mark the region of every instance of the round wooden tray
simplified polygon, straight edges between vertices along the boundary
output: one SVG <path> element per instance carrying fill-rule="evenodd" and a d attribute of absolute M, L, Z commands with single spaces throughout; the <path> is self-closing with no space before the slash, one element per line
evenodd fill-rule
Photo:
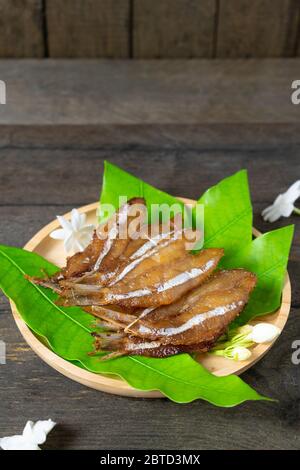
<path fill-rule="evenodd" d="M 90 372 L 74 365 L 58 356 L 39 340 L 21 318 L 13 302 L 10 302 L 14 318 L 19 329 L 25 340 L 38 356 L 42 358 L 49 365 L 64 375 L 76 381 L 92 388 L 110 393 L 126 396 L 137 397 L 156 398 L 164 396 L 158 391 L 140 391 L 133 388 L 124 381 L 118 378 L 113 378 Z M 272 346 L 274 342 L 270 343 L 256 345 L 252 350 L 252 356 L 248 361 L 238 362 L 207 354 L 198 355 L 198 360 L 209 370 L 217 376 L 224 376 L 230 374 L 239 374 L 246 370 L 263 357 Z M 29 251 L 33 251 L 59 266 L 63 266 L 66 256 L 62 242 L 50 238 L 49 234 L 59 227 L 59 221 L 55 220 L 42 229 L 23 247 Z M 264 316 L 264 321 L 274 324 L 282 330 L 288 318 L 291 301 L 291 284 L 287 273 L 284 286 L 281 305 L 279 309 L 271 315 Z M 99 203 L 95 203 L 81 207 L 78 212 L 87 213 L 87 222 L 96 224 L 96 211 Z M 181 198 L 182 202 L 191 203 L 195 202 L 187 199 Z M 257 230 L 253 229 L 254 236 L 259 236 L 260 234 Z M 71 213 L 67 213 L 64 217 L 69 218 Z"/>

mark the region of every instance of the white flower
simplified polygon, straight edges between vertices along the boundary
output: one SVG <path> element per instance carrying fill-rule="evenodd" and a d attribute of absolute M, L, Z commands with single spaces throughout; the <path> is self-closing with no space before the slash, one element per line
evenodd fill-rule
<path fill-rule="evenodd" d="M 28 421 L 25 426 L 22 435 L 16 435 L 8 437 L 0 438 L 0 447 L 4 450 L 40 450 L 39 445 L 45 443 L 48 434 L 54 427 L 57 424 L 50 419 L 42 421 L 38 421 L 34 424 L 32 421 Z"/>
<path fill-rule="evenodd" d="M 230 355 L 232 358 L 233 359 L 237 361 L 244 361 L 250 358 L 252 353 L 251 352 L 248 348 L 242 346 L 238 347 L 240 346 L 234 348 L 230 351 Z"/>
<path fill-rule="evenodd" d="M 86 246 L 88 245 L 91 240 L 93 231 L 94 229 L 94 225 L 85 225 L 86 219 L 86 214 L 80 214 L 78 210 L 74 209 L 71 212 L 71 221 L 67 221 L 64 217 L 60 216 L 56 216 L 62 228 L 55 230 L 50 234 L 51 238 L 56 239 L 63 240 L 65 249 L 68 253 L 72 251 L 83 251 Z"/>
<path fill-rule="evenodd" d="M 248 335 L 247 339 L 251 340 L 256 343 L 266 343 L 270 342 L 274 340 L 278 337 L 280 333 L 280 329 L 274 325 L 273 324 L 265 323 L 258 323 L 253 327 L 252 332 Z"/>
<path fill-rule="evenodd" d="M 295 208 L 294 203 L 300 196 L 300 180 L 298 180 L 285 192 L 278 195 L 273 204 L 269 206 L 262 211 L 262 215 L 265 221 L 274 222 L 282 216 L 289 217 L 292 213 L 294 211 L 300 215 L 299 209 Z"/>

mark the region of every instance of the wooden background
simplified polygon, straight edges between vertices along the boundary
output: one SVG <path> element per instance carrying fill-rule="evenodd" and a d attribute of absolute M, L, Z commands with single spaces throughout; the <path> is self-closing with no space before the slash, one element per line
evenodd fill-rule
<path fill-rule="evenodd" d="M 0 58 L 10 57 L 19 58 L 25 57 L 40 58 L 46 57 L 85 58 L 95 57 L 116 58 L 201 58 L 295 57 L 300 55 L 300 0 L 294 0 L 0 0 Z"/>
<path fill-rule="evenodd" d="M 272 224 L 262 221 L 261 211 L 300 176 L 300 106 L 290 103 L 291 83 L 300 71 L 300 58 L 286 59 L 218 60 L 138 60 L 0 60 L 0 76 L 8 85 L 8 102 L 0 111 L 0 243 L 21 247 L 40 229 L 57 215 L 98 199 L 102 177 L 103 160 L 107 159 L 170 194 L 194 198 L 221 179 L 242 168 L 248 169 L 254 212 L 254 224 L 262 233 L 292 223 L 296 225 L 289 265 L 292 287 L 292 305 L 290 317 L 282 334 L 270 352 L 257 364 L 242 375 L 243 379 L 263 394 L 277 398 L 279 402 L 249 402 L 235 408 L 218 408 L 199 400 L 186 405 L 178 405 L 166 399 L 134 399 L 110 395 L 87 388 L 62 376 L 39 359 L 22 338 L 13 320 L 7 299 L 0 294 L 0 339 L 6 342 L 7 363 L 0 366 L 0 436 L 19 434 L 28 420 L 53 418 L 59 424 L 47 438 L 46 449 L 300 449 L 300 365 L 291 363 L 292 343 L 300 338 L 300 217 L 295 215 Z"/>

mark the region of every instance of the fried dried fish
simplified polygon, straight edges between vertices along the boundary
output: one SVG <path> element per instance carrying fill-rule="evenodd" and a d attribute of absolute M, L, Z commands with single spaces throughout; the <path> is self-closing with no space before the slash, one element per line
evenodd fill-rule
<path fill-rule="evenodd" d="M 76 279 L 83 276 L 88 276 L 99 271 L 104 273 L 112 270 L 113 266 L 117 266 L 121 255 L 126 249 L 131 240 L 129 236 L 124 237 L 120 235 L 127 234 L 129 226 L 136 216 L 136 213 L 131 213 L 131 210 L 134 205 L 142 211 L 146 207 L 144 198 L 133 198 L 125 204 L 106 222 L 98 227 L 93 236 L 91 243 L 86 247 L 84 251 L 77 253 L 67 259 L 66 266 L 53 276 L 45 279 L 37 278 L 30 279 L 37 284 L 51 288 L 58 292 L 61 292 L 65 279 L 73 279 L 76 283 Z M 141 238 L 135 242 L 141 245 L 147 241 Z"/>
<path fill-rule="evenodd" d="M 217 266 L 218 263 L 223 254 L 223 250 L 210 248 L 202 251 L 197 254 L 191 254 L 181 247 L 180 252 L 180 256 L 173 258 L 173 249 L 167 254 L 165 262 L 158 262 L 149 269 L 143 272 L 120 281 L 111 287 L 103 288 L 96 286 L 80 286 L 82 295 L 78 295 L 78 290 L 72 288 L 62 293 L 65 298 L 60 301 L 61 305 L 98 305 L 115 304 L 123 308 L 136 308 L 155 307 L 160 305 L 169 304 L 177 300 L 188 291 L 204 282 Z"/>
<path fill-rule="evenodd" d="M 158 228 L 159 232 L 155 237 L 150 237 L 146 236 L 146 240 L 131 240 L 123 254 L 118 257 L 115 263 L 111 263 L 111 258 L 104 259 L 104 264 L 98 272 L 90 273 L 79 278 L 75 279 L 69 279 L 60 283 L 61 286 L 66 288 L 70 287 L 79 293 L 83 293 L 88 294 L 91 285 L 91 292 L 96 291 L 94 286 L 98 286 L 96 290 L 107 285 L 112 286 L 125 278 L 128 279 L 136 276 L 159 263 L 161 266 L 170 259 L 171 254 L 174 260 L 183 254 L 185 250 L 186 239 L 184 235 L 184 230 L 166 227 L 160 225 Z M 68 296 L 68 292 L 66 290 L 63 295 Z"/>
<path fill-rule="evenodd" d="M 136 321 L 136 319 L 117 337 L 106 337 L 105 342 L 99 336 L 95 335 L 95 350 L 113 351 L 112 355 L 104 356 L 104 359 L 129 354 L 144 355 L 154 357 L 163 357 L 184 352 L 207 352 L 226 330 L 228 326 L 242 310 L 248 301 L 251 292 L 256 284 L 256 276 L 242 269 L 219 271 L 201 286 L 195 289 L 178 301 L 171 305 L 154 309 L 148 312 L 144 311 Z"/>
<path fill-rule="evenodd" d="M 136 203 L 142 212 L 146 206 L 143 198 L 133 198 L 120 208 L 118 212 L 95 232 L 92 241 L 85 250 L 69 258 L 65 267 L 55 275 L 49 278 L 31 280 L 36 283 L 56 290 L 60 296 L 57 303 L 66 306 L 79 305 L 96 317 L 96 327 L 101 327 L 102 331 L 93 333 L 95 340 L 95 353 L 106 351 L 105 359 L 131 354 L 155 357 L 164 357 L 185 352 L 207 352 L 226 330 L 228 326 L 244 308 L 256 283 L 256 276 L 244 269 L 222 270 L 214 273 L 223 254 L 223 250 L 219 248 L 211 248 L 202 250 L 195 255 L 186 250 L 188 241 L 190 247 L 191 234 L 198 240 L 197 232 L 176 225 L 174 220 L 168 225 L 147 225 L 146 218 L 140 224 L 137 237 L 135 232 L 130 233 L 129 227 L 136 217 L 136 209 L 131 211 Z"/>
<path fill-rule="evenodd" d="M 224 291 L 238 287 L 246 280 L 250 277 L 252 278 L 252 274 L 243 269 L 233 269 L 231 270 L 220 270 L 212 274 L 206 282 L 188 292 L 177 301 L 169 305 L 164 305 L 154 309 L 145 309 L 135 316 L 134 323 L 138 322 L 141 324 L 145 321 L 153 324 L 167 318 L 169 319 L 188 310 L 195 305 L 201 297 L 211 292 Z M 127 333 L 131 331 L 132 324 L 128 324 L 126 328 Z"/>
<path fill-rule="evenodd" d="M 110 353 L 102 356 L 101 360 L 106 360 L 126 355 L 141 355 L 150 357 L 161 358 L 167 357 L 181 353 L 190 353 L 194 352 L 201 353 L 207 352 L 214 344 L 211 342 L 203 342 L 198 344 L 188 345 L 175 345 L 169 344 L 165 345 L 158 341 L 149 341 L 131 336 L 117 335 L 105 336 L 95 333 L 93 335 L 95 339 L 94 344 L 94 353 L 106 351 Z"/>
<path fill-rule="evenodd" d="M 173 304 L 171 311 L 167 312 L 167 308 L 154 310 L 145 317 L 137 320 L 127 327 L 126 331 L 130 334 L 149 340 L 158 340 L 163 344 L 184 345 L 200 343 L 204 341 L 214 342 L 225 331 L 227 327 L 243 309 L 248 301 L 250 295 L 256 284 L 256 276 L 248 271 L 241 269 L 222 271 L 217 273 L 209 280 L 185 298 L 184 302 L 177 306 L 177 314 Z"/>

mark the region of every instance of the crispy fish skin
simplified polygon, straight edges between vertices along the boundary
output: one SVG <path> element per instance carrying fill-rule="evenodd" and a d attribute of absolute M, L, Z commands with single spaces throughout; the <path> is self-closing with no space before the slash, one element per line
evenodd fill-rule
<path fill-rule="evenodd" d="M 239 287 L 242 281 L 249 278 L 249 272 L 240 268 L 239 269 L 225 270 L 220 270 L 212 274 L 207 281 L 194 289 L 193 289 L 183 296 L 177 301 L 169 305 L 165 305 L 151 310 L 152 311 L 142 311 L 138 317 L 133 321 L 141 324 L 146 321 L 145 325 L 148 323 L 153 324 L 167 318 L 169 319 L 193 307 L 200 297 L 211 292 L 222 290 L 234 289 L 234 288 Z M 125 328 L 128 332 L 133 331 L 130 324 Z M 252 273 L 250 273 L 250 277 L 252 278 Z"/>
<path fill-rule="evenodd" d="M 94 236 L 93 240 L 84 251 L 75 255 L 68 259 L 66 268 L 62 269 L 63 278 L 69 278 L 80 274 L 87 271 L 94 270 L 98 271 L 101 266 L 101 271 L 106 271 L 110 265 L 116 263 L 119 257 L 126 249 L 130 240 L 129 236 L 121 239 L 120 234 L 123 229 L 127 230 L 130 223 L 135 216 L 129 214 L 133 205 L 140 205 L 145 207 L 145 200 L 142 198 L 132 198 L 126 203 L 105 223 L 96 230 Z M 101 235 L 103 236 L 98 236 L 97 232 Z"/>
<path fill-rule="evenodd" d="M 231 276 L 230 271 L 221 271 L 215 275 L 198 289 L 198 299 L 186 309 L 182 308 L 178 313 L 171 316 L 162 315 L 161 319 L 157 314 L 151 312 L 148 316 L 133 323 L 127 330 L 130 334 L 150 340 L 158 340 L 163 344 L 183 345 L 197 344 L 204 341 L 215 342 L 218 338 L 243 309 L 248 301 L 250 295 L 256 284 L 256 276 L 253 274 L 244 270 L 234 270 Z M 225 282 L 222 287 L 222 280 Z"/>
<path fill-rule="evenodd" d="M 256 283 L 256 276 L 242 268 L 233 270 L 223 270 L 216 273 L 204 284 L 191 292 L 178 302 L 170 306 L 162 307 L 152 310 L 146 315 L 142 316 L 123 331 L 121 335 L 103 338 L 95 336 L 95 351 L 113 351 L 110 355 L 104 356 L 103 360 L 123 355 L 142 355 L 152 357 L 167 357 L 171 355 L 187 352 L 207 352 L 215 343 L 220 336 L 225 333 L 228 326 L 244 307 Z M 170 309 L 177 304 L 177 309 Z M 170 316 L 165 314 L 169 310 Z"/>
<path fill-rule="evenodd" d="M 111 287 L 118 283 L 120 285 L 125 282 L 127 284 L 132 279 L 159 266 L 161 270 L 166 269 L 166 265 L 172 260 L 173 262 L 179 258 L 183 258 L 187 255 L 186 246 L 186 239 L 182 230 L 171 232 L 161 232 L 160 235 L 164 235 L 168 238 L 161 238 L 154 245 L 151 239 L 143 245 L 139 245 L 138 249 L 133 252 L 127 260 L 127 264 L 123 262 L 124 257 L 120 256 L 121 259 L 118 266 L 105 282 L 106 273 L 98 272 L 87 278 L 84 276 L 84 282 L 79 280 L 73 281 L 68 280 L 60 282 L 60 285 L 66 288 L 61 292 L 64 297 L 78 298 L 80 296 L 86 296 L 96 294 L 105 286 Z M 132 244 L 135 244 L 135 240 L 128 245 L 129 250 Z"/>
<path fill-rule="evenodd" d="M 124 253 L 118 256 L 115 263 L 111 263 L 111 258 L 106 262 L 104 261 L 99 271 L 82 276 L 81 278 L 63 281 L 59 284 L 67 289 L 63 292 L 63 296 L 68 296 L 68 287 L 73 288 L 76 292 L 84 294 L 92 293 L 106 285 L 111 286 L 125 279 L 127 280 L 137 276 L 153 267 L 158 265 L 163 266 L 164 263 L 168 262 L 171 255 L 174 259 L 183 255 L 185 251 L 186 241 L 183 234 L 183 230 L 173 231 L 162 231 L 164 227 L 160 227 L 160 234 L 156 237 L 158 241 L 152 241 L 155 239 L 141 240 L 130 240 Z M 71 292 L 69 294 L 73 296 Z"/>
<path fill-rule="evenodd" d="M 109 352 L 102 359 L 108 359 L 124 355 L 140 355 L 161 358 L 181 353 L 204 352 L 208 351 L 226 330 L 228 326 L 244 308 L 256 283 L 256 276 L 244 269 L 224 270 L 213 273 L 223 255 L 223 250 L 218 248 L 205 249 L 196 254 L 192 254 L 186 250 L 186 239 L 182 227 L 178 229 L 172 222 L 169 227 L 157 224 L 157 237 L 149 236 L 150 225 L 143 225 L 145 238 L 124 237 L 120 235 L 126 230 L 128 236 L 128 226 L 137 214 L 130 213 L 131 205 L 138 204 L 145 208 L 145 201 L 141 198 L 133 198 L 120 208 L 116 215 L 94 233 L 93 240 L 84 251 L 68 258 L 66 267 L 50 278 L 30 280 L 46 287 L 50 287 L 60 294 L 58 304 L 66 306 L 79 305 L 99 319 L 97 325 L 104 331 L 93 334 L 95 352 Z M 99 236 L 105 232 L 107 237 Z"/>
<path fill-rule="evenodd" d="M 181 257 L 169 260 L 169 264 L 153 266 L 144 273 L 127 281 L 121 282 L 110 288 L 104 289 L 101 294 L 105 302 L 110 301 L 124 307 L 148 308 L 171 303 L 175 301 L 192 288 L 204 282 L 217 266 L 220 259 L 223 255 L 223 250 L 219 249 L 202 250 L 198 255 L 191 254 L 185 250 Z"/>
<path fill-rule="evenodd" d="M 131 314 L 109 308 L 106 306 L 92 306 L 84 309 L 96 317 L 109 322 L 113 322 L 114 324 L 119 325 L 124 328 L 126 327 L 126 323 L 134 321 L 136 318 L 136 316 Z"/>
<path fill-rule="evenodd" d="M 80 276 L 72 277 L 68 277 L 60 282 L 60 285 L 67 287 L 71 284 L 83 284 L 103 286 L 112 284 L 118 281 L 125 268 L 126 274 L 131 264 L 131 269 L 135 268 L 142 261 L 162 248 L 160 247 L 167 245 L 178 238 L 178 235 L 182 233 L 184 229 L 175 227 L 173 219 L 169 224 L 159 224 L 149 225 L 146 221 L 142 223 L 134 221 L 136 213 L 131 213 L 134 204 L 140 205 L 140 213 L 146 210 L 145 200 L 141 198 L 134 198 L 129 201 L 127 205 L 121 207 L 118 213 L 119 219 L 124 218 L 124 213 L 127 213 L 126 226 L 126 239 L 120 237 L 118 232 L 125 233 L 119 222 L 117 236 L 113 241 L 109 247 L 109 250 L 105 256 L 101 256 L 101 252 L 92 270 L 85 272 Z M 114 233 L 115 227 L 112 226 L 110 231 L 106 228 L 109 223 L 106 223 L 104 229 L 99 232 Z M 107 247 L 103 246 L 103 252 L 107 251 Z M 109 237 L 105 245 L 110 244 Z M 131 223 L 134 223 L 134 227 L 131 227 Z M 130 229 L 135 229 L 132 233 Z M 138 229 L 138 232 L 134 231 Z"/>
<path fill-rule="evenodd" d="M 146 207 L 144 198 L 132 198 L 126 203 L 105 223 L 95 231 L 91 243 L 81 252 L 76 253 L 72 256 L 67 258 L 66 266 L 53 276 L 45 279 L 39 278 L 30 279 L 37 284 L 54 289 L 57 292 L 61 292 L 64 281 L 68 279 L 75 279 L 83 275 L 89 274 L 94 271 L 102 270 L 102 272 L 107 272 L 108 268 L 111 269 L 113 265 L 116 266 L 120 257 L 127 247 L 131 239 L 127 237 L 124 239 L 119 237 L 120 230 L 126 225 L 127 229 L 134 216 L 130 214 L 130 210 L 134 204 Z M 100 238 L 97 233 L 98 229 L 101 234 L 109 232 L 107 237 Z"/>
<path fill-rule="evenodd" d="M 165 345 L 158 341 L 148 341 L 132 336 L 120 337 L 109 341 L 109 338 L 105 339 L 100 334 L 93 334 L 95 339 L 94 344 L 94 352 L 101 352 L 105 351 L 110 353 L 102 357 L 102 360 L 107 360 L 116 357 L 126 355 L 140 355 L 157 358 L 163 358 L 182 353 L 190 353 L 194 352 L 201 353 L 207 352 L 213 345 L 211 342 L 203 342 L 198 344 L 188 345 L 177 345 L 169 344 Z"/>
<path fill-rule="evenodd" d="M 90 305 L 98 305 L 115 304 L 123 308 L 138 308 L 155 307 L 160 305 L 169 304 L 177 300 L 188 291 L 204 282 L 217 266 L 218 263 L 223 254 L 223 250 L 210 248 L 202 251 L 197 254 L 191 254 L 185 250 L 182 256 L 174 260 L 170 259 L 163 270 L 159 263 L 151 269 L 140 275 L 131 279 L 122 281 L 111 287 L 103 288 L 100 290 L 94 287 L 95 290 L 90 292 L 81 298 L 73 291 L 69 292 L 66 301 L 62 300 L 62 305 L 88 305 L 84 302 L 90 302 Z"/>

